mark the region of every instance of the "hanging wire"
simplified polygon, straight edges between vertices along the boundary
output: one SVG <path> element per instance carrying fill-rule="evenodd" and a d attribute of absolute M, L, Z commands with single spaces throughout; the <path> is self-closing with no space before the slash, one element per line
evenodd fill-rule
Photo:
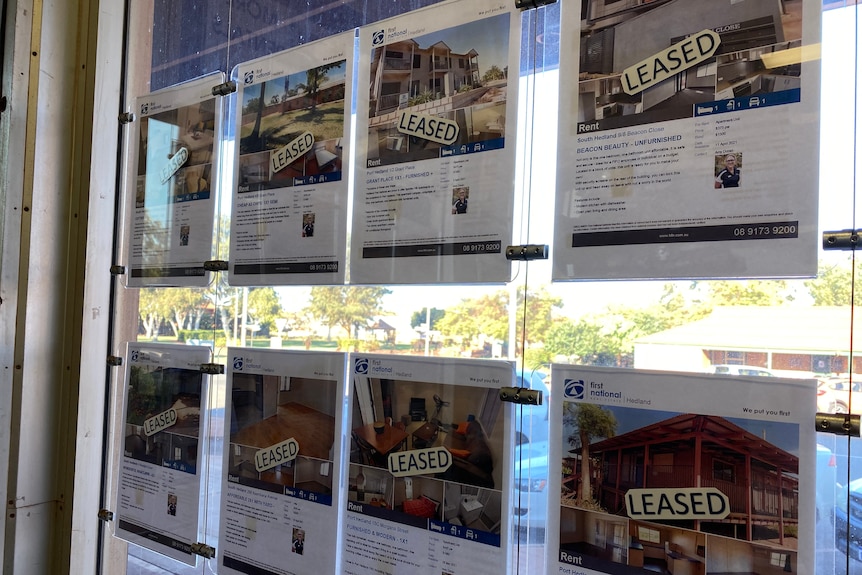
<path fill-rule="evenodd" d="M 111 389 L 122 390 L 122 385 L 113 386 L 113 373 L 115 368 L 106 365 L 104 384 L 104 397 L 102 429 L 102 443 L 99 509 L 108 509 L 113 502 L 108 501 L 108 487 L 111 474 L 111 444 L 110 439 L 114 421 L 112 408 L 116 399 Z M 122 220 L 124 180 L 125 173 L 122 169 L 125 150 L 123 143 L 124 135 L 131 127 L 118 122 L 117 140 L 114 209 L 114 234 L 111 260 L 112 264 L 118 261 L 122 239 L 118 227 Z M 129 40 L 131 0 L 126 0 L 123 5 L 124 9 L 118 102 L 118 114 L 125 112 L 127 96 L 127 65 L 129 58 Z M 109 528 L 107 523 L 96 532 L 97 542 L 96 575 L 102 575 L 105 543 L 105 530 Z M 112 277 L 109 290 L 108 309 L 108 318 L 118 317 L 117 286 L 120 281 L 119 277 Z M 116 332 L 114 318 L 107 322 L 106 357 L 114 354 Z M 3 13 L 5 17 L 5 1 Z"/>
<path fill-rule="evenodd" d="M 521 198 L 522 214 L 520 239 L 528 243 L 530 236 L 530 214 L 531 204 L 529 200 L 532 190 L 532 166 L 533 132 L 535 119 L 536 77 L 536 70 L 538 59 L 538 16 L 540 7 L 523 13 L 528 20 L 527 25 L 528 30 L 526 38 L 529 43 L 528 70 L 526 77 L 528 88 L 528 114 L 525 120 L 525 129 L 523 167 L 523 191 Z M 524 275 L 523 292 L 522 296 L 523 308 L 521 320 L 521 337 L 516 339 L 521 344 L 521 371 L 523 384 L 528 387 L 532 379 L 532 373 L 527 380 L 526 354 L 529 278 L 529 262 L 523 262 Z M 521 526 L 519 521 L 515 542 L 517 562 L 515 573 L 521 573 Z M 518 428 L 524 430 L 524 425 L 530 423 L 523 405 L 517 405 L 519 423 Z M 518 472 L 517 477 L 519 481 L 523 481 L 523 462 L 521 457 L 516 463 Z M 523 490 L 517 489 L 517 508 L 523 510 L 522 499 Z M 529 539 L 529 524 L 524 531 L 524 535 Z M 525 565 L 528 572 L 531 566 Z M 515 297 L 516 302 L 520 299 Z"/>

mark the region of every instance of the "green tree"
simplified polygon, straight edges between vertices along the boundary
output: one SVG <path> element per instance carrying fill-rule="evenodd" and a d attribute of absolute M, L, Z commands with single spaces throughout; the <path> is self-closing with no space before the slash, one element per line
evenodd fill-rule
<path fill-rule="evenodd" d="M 493 81 L 500 80 L 505 78 L 505 74 L 503 70 L 496 65 L 492 65 L 484 74 L 482 78 L 484 84 Z"/>
<path fill-rule="evenodd" d="M 179 330 L 190 329 L 194 317 L 199 323 L 203 308 L 206 303 L 205 290 L 197 288 L 168 288 L 159 290 L 158 296 L 161 301 L 162 308 L 166 315 L 162 318 L 170 324 L 175 334 L 179 335 Z"/>
<path fill-rule="evenodd" d="M 411 327 L 415 328 L 425 323 L 427 318 L 428 311 L 428 307 L 423 307 L 421 310 L 413 312 L 411 319 Z M 438 321 L 444 316 L 446 312 L 445 310 L 432 307 L 430 314 L 430 325 L 429 329 L 434 330 Z"/>
<path fill-rule="evenodd" d="M 584 319 L 576 321 L 569 319 L 564 319 L 554 323 L 549 330 L 545 340 L 545 348 L 555 356 L 577 357 L 582 364 L 590 365 L 600 363 L 600 356 L 612 353 L 610 345 L 602 332 L 603 328 L 601 322 Z"/>
<path fill-rule="evenodd" d="M 437 321 L 437 328 L 445 336 L 451 338 L 465 338 L 471 341 L 480 335 L 484 335 L 495 340 L 504 341 L 508 338 L 508 304 L 509 296 L 505 289 L 476 298 L 466 299 L 447 311 L 445 315 Z"/>
<path fill-rule="evenodd" d="M 306 75 L 306 83 L 304 87 L 305 92 L 311 101 L 311 111 L 316 112 L 317 100 L 316 96 L 322 84 L 330 80 L 326 72 L 341 65 L 340 63 L 333 63 L 324 65 L 307 70 Z"/>
<path fill-rule="evenodd" d="M 790 303 L 793 299 L 788 290 L 787 282 L 783 280 L 721 280 L 717 281 L 702 281 L 694 282 L 695 288 L 705 288 L 706 302 L 713 306 L 776 306 Z"/>
<path fill-rule="evenodd" d="M 328 326 L 331 340 L 331 330 L 333 326 L 342 327 L 349 335 L 357 333 L 359 327 L 366 327 L 370 325 L 373 316 L 382 314 L 383 308 L 383 297 L 391 292 L 387 289 L 379 286 L 317 286 L 312 288 L 309 305 L 307 310 L 310 315 Z"/>
<path fill-rule="evenodd" d="M 242 111 L 244 115 L 254 113 L 259 111 L 262 109 L 260 97 L 256 97 L 248 100 Z"/>
<path fill-rule="evenodd" d="M 831 264 L 821 261 L 818 267 L 818 274 L 816 278 L 804 281 L 804 283 L 816 306 L 850 306 L 852 296 L 855 305 L 862 305 L 862 264 L 857 264 L 855 276 L 856 288 L 852 289 L 854 277 L 852 261 L 848 259 L 840 263 Z"/>
<path fill-rule="evenodd" d="M 227 282 L 228 273 L 216 273 L 215 282 L 210 289 L 206 291 L 205 295 L 214 309 L 218 311 L 218 322 L 212 321 L 219 324 L 225 336 L 225 341 L 231 341 L 233 335 L 232 331 L 235 323 L 241 313 L 242 288 L 229 286 Z M 218 249 L 218 258 L 224 261 L 229 261 L 230 231 L 230 217 L 222 214 L 219 219 L 219 224 L 214 231 L 214 242 Z"/>
<path fill-rule="evenodd" d="M 563 402 L 564 410 L 563 420 L 565 428 L 574 430 L 567 439 L 570 445 L 575 449 L 580 448 L 581 456 L 581 479 L 580 490 L 577 496 L 581 501 L 592 501 L 591 476 L 591 466 L 590 445 L 593 439 L 613 437 L 616 433 L 617 422 L 613 414 L 599 406 L 586 403 Z"/>
<path fill-rule="evenodd" d="M 155 339 L 166 317 L 170 315 L 171 309 L 163 297 L 164 288 L 141 288 L 140 293 L 138 311 L 140 319 L 145 330 L 145 337 L 148 339 Z"/>
<path fill-rule="evenodd" d="M 263 332 L 268 334 L 275 325 L 275 318 L 282 316 L 282 307 L 278 295 L 272 287 L 249 288 L 248 297 L 248 312 L 253 321 L 261 326 Z"/>
<path fill-rule="evenodd" d="M 554 310 L 563 307 L 562 299 L 551 295 L 543 288 L 533 291 L 527 291 L 526 301 L 523 295 L 525 291 L 519 287 L 518 294 L 517 329 L 517 342 L 525 341 L 528 345 L 545 341 L 548 333 L 553 323 Z M 526 334 L 523 334 L 526 321 Z"/>
<path fill-rule="evenodd" d="M 693 293 L 685 294 L 680 291 L 677 284 L 669 283 L 664 285 L 664 291 L 658 303 L 642 308 L 619 308 L 618 312 L 636 325 L 640 335 L 649 335 L 670 329 L 703 318 L 711 312 L 711 305 L 698 300 L 693 302 Z M 688 292 L 693 292 L 693 286 Z"/>

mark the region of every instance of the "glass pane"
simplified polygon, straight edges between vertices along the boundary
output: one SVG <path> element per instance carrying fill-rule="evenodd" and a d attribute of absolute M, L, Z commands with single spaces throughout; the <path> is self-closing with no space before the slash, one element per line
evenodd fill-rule
<path fill-rule="evenodd" d="M 550 362 L 763 376 L 818 377 L 818 409 L 830 411 L 860 411 L 854 396 L 856 364 L 850 346 L 853 261 L 844 253 L 821 252 L 818 277 L 813 280 L 756 280 L 551 283 L 550 262 L 518 263 L 510 285 L 499 286 L 231 287 L 220 273 L 208 289 L 127 290 L 119 295 L 115 345 L 134 340 L 180 341 L 214 346 L 218 362 L 226 361 L 226 346 L 306 350 L 352 350 L 445 357 L 506 358 L 517 360 L 518 385 L 548 392 L 547 366 Z M 217 71 L 228 71 L 238 64 L 435 3 L 427 0 L 398 3 L 335 2 L 317 7 L 298 2 L 230 1 L 188 2 L 156 2 L 151 12 L 135 6 L 128 84 L 129 98 Z M 558 109 L 560 34 L 560 3 L 524 15 L 518 83 L 520 93 L 515 188 L 525 194 L 515 210 L 515 243 L 552 245 L 558 115 L 573 112 Z M 822 82 L 826 87 L 822 111 L 820 231 L 855 227 L 855 163 L 855 121 L 849 121 L 850 95 L 856 93 L 856 6 L 829 6 L 823 15 Z M 545 551 L 548 403 L 520 409 L 516 416 L 515 520 L 520 536 L 513 563 L 521 574 L 541 572 Z M 862 476 L 852 464 L 860 446 L 845 439 L 819 433 L 817 456 L 817 573 L 852 572 L 860 566 L 843 552 L 849 534 L 839 528 L 842 509 L 852 508 L 853 488 L 841 489 Z M 223 380 L 214 386 L 208 524 L 208 542 L 217 540 L 222 421 L 217 421 L 224 398 Z M 121 558 L 130 573 L 198 573 L 205 567 L 187 568 L 134 548 Z M 218 222 L 219 259 L 227 259 L 230 210 L 225 201 Z M 792 347 L 789 336 L 801 331 L 810 337 L 802 347 Z M 784 20 L 799 10 L 800 0 L 786 2 Z M 780 550 L 768 557 L 771 566 L 784 571 Z M 694 80 L 716 73 L 707 66 L 694 72 Z M 232 181 L 232 174 L 221 174 L 220 181 Z"/>

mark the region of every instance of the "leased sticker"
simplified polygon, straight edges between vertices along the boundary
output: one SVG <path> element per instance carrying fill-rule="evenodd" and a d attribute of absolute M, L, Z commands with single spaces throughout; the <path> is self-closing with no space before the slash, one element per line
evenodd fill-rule
<path fill-rule="evenodd" d="M 161 183 L 163 184 L 167 183 L 177 170 L 185 164 L 189 157 L 189 153 L 186 147 L 182 147 L 173 155 L 166 166 L 161 171 Z"/>
<path fill-rule="evenodd" d="M 729 498 L 715 487 L 698 488 L 633 489 L 626 492 L 626 504 L 628 516 L 635 519 L 664 520 L 722 519 L 730 514 Z"/>
<path fill-rule="evenodd" d="M 147 437 L 151 436 L 158 432 L 173 426 L 177 421 L 178 417 L 175 409 L 171 408 L 144 421 L 144 432 Z"/>
<path fill-rule="evenodd" d="M 415 136 L 446 145 L 452 144 L 457 140 L 459 133 L 459 127 L 456 122 L 448 119 L 426 114 L 422 114 L 411 112 L 402 112 L 399 119 L 398 126 L 398 131 L 405 134 Z"/>
<path fill-rule="evenodd" d="M 293 437 L 282 442 L 260 450 L 256 452 L 254 457 L 256 470 L 262 472 L 281 464 L 286 463 L 295 459 L 299 450 L 299 444 Z"/>
<path fill-rule="evenodd" d="M 314 135 L 310 132 L 306 131 L 283 147 L 272 151 L 271 154 L 271 167 L 273 173 L 280 171 L 309 151 L 312 147 L 314 143 Z"/>
<path fill-rule="evenodd" d="M 396 477 L 441 473 L 445 471 L 452 465 L 452 455 L 443 447 L 431 448 L 393 453 L 389 454 L 388 464 L 390 473 Z"/>
<path fill-rule="evenodd" d="M 622 78 L 623 90 L 630 95 L 634 95 L 673 76 L 682 71 L 697 65 L 712 57 L 720 43 L 720 36 L 712 30 L 706 29 L 685 39 L 660 52 L 625 69 Z"/>

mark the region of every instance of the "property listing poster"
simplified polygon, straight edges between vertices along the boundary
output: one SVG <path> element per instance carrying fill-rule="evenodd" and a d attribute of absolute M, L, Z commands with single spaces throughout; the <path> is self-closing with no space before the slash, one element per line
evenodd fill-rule
<path fill-rule="evenodd" d="M 504 251 L 512 237 L 515 149 L 520 19 L 512 4 L 495 0 L 481 0 L 440 4 L 360 29 L 358 74 L 355 200 L 351 241 L 351 283 L 504 282 L 510 280 L 511 268 Z"/>
<path fill-rule="evenodd" d="M 354 36 L 350 32 L 243 64 L 237 68 L 236 163 L 231 226 L 229 279 L 230 285 L 315 284 L 343 283 L 345 271 L 350 142 L 351 92 Z"/>
<path fill-rule="evenodd" d="M 815 490 L 814 446 L 815 381 L 807 380 L 708 375 L 556 365 L 552 366 L 551 457 L 548 547 L 548 572 L 563 575 L 595 574 L 634 575 L 655 572 L 700 575 L 709 573 L 814 574 Z"/>
<path fill-rule="evenodd" d="M 809 0 L 714 0 L 624 1 L 585 0 L 561 7 L 560 99 L 554 279 L 605 279 L 804 276 L 816 274 L 820 66 L 819 60 L 820 4 Z"/>
<path fill-rule="evenodd" d="M 201 491 L 202 422 L 206 407 L 207 387 L 200 366 L 210 361 L 210 349 L 196 346 L 167 345 L 128 343 L 124 421 L 125 440 L 120 465 L 116 525 L 116 536 L 190 565 L 196 562 L 190 546 L 198 541 L 200 518 L 206 510 L 200 506 L 203 499 Z"/>
<path fill-rule="evenodd" d="M 342 475 L 342 421 L 345 392 L 346 355 L 338 353 L 272 351 L 228 348 L 227 402 L 225 408 L 225 447 L 223 471 L 218 573 L 257 575 L 292 575 L 308 573 L 338 573 L 339 540 L 335 526 L 339 524 Z"/>
<path fill-rule="evenodd" d="M 514 378 L 513 365 L 507 362 L 443 360 L 351 354 L 350 444 L 346 510 L 343 531 L 343 558 L 341 573 L 348 575 L 431 575 L 469 573 L 476 575 L 497 575 L 509 571 L 513 436 L 510 427 L 511 404 L 500 402 L 498 388 L 511 386 Z"/>
<path fill-rule="evenodd" d="M 224 81 L 224 75 L 219 73 L 135 99 L 137 137 L 133 138 L 129 156 L 132 169 L 128 189 L 134 190 L 134 203 L 130 206 L 132 217 L 128 254 L 129 269 L 127 283 L 129 287 L 156 286 L 204 286 L 208 284 L 208 274 L 204 268 L 204 262 L 212 258 L 215 195 L 214 188 L 217 175 L 221 103 L 212 93 L 212 88 Z"/>

